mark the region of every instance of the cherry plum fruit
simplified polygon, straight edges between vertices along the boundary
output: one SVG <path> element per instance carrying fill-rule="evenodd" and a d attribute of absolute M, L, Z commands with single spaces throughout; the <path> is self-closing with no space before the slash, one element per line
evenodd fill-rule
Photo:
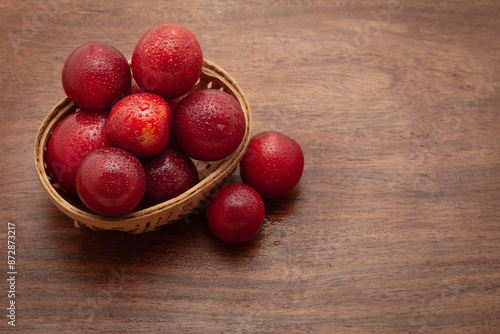
<path fill-rule="evenodd" d="M 146 193 L 144 197 L 144 202 L 145 206 L 151 206 L 171 199 L 180 195 L 194 186 L 199 182 L 198 170 L 191 159 L 181 152 L 170 146 L 162 152 L 154 157 L 142 160 L 146 175 L 147 181 L 147 186 Z"/>
<path fill-rule="evenodd" d="M 67 96 L 78 106 L 83 109 L 90 110 L 108 110 L 119 100 L 129 94 L 131 83 L 131 74 L 130 67 L 125 57 L 119 50 L 112 46 L 101 42 L 89 42 L 82 45 L 73 51 L 66 60 L 62 73 L 62 85 Z"/>
<path fill-rule="evenodd" d="M 46 146 L 45 157 L 46 164 L 51 176 L 57 181 L 57 183 L 70 192 L 76 193 L 76 172 L 79 165 L 86 156 L 93 151 L 99 148 L 113 146 L 107 134 L 106 124 L 108 115 L 108 111 L 90 111 L 82 110 L 77 112 L 70 114 L 60 121 L 49 138 Z"/>
<path fill-rule="evenodd" d="M 265 208 L 264 203 L 260 195 L 254 189 L 247 185 L 240 183 L 230 183 L 220 189 L 213 198 L 209 201 L 206 212 L 206 216 L 208 224 L 212 232 L 220 239 L 229 243 L 240 243 L 248 240 L 255 236 L 262 226 L 265 214 Z"/>
<path fill-rule="evenodd" d="M 81 200 L 89 209 L 98 214 L 105 216 L 114 217 L 123 215 L 132 212 L 143 198 L 146 188 L 146 177 L 144 169 L 139 159 L 129 152 L 119 148 L 112 147 L 95 150 L 84 158 L 77 171 L 76 184 L 78 194 Z"/>
<path fill-rule="evenodd" d="M 173 114 L 166 100 L 155 94 L 147 93 L 138 93 L 126 97 L 116 103 L 109 114 L 107 128 L 109 136 L 115 146 L 128 150 L 139 158 L 150 157 L 158 154 L 165 149 L 168 144 L 173 125 Z"/>
<path fill-rule="evenodd" d="M 174 134 L 178 145 L 187 155 L 197 160 L 214 161 L 219 160 L 227 156 L 237 149 L 244 137 L 246 125 L 245 117 L 241 107 L 236 99 L 231 95 L 223 91 L 212 89 L 204 89 L 189 95 L 180 101 L 174 113 Z"/>
<path fill-rule="evenodd" d="M 168 23 L 156 26 L 145 33 L 138 42 L 133 52 L 131 64 L 133 75 L 139 86 L 145 91 L 157 94 L 168 100 L 174 99 L 179 97 L 186 93 L 193 87 L 200 76 L 203 65 L 203 54 L 199 43 L 195 36 L 186 28 L 176 24 Z"/>
<path fill-rule="evenodd" d="M 247 151 L 242 159 L 240 163 L 240 172 L 243 182 L 256 189 L 263 198 L 275 198 L 283 196 L 292 190 L 298 183 L 302 175 L 304 167 L 304 155 L 300 146 L 296 141 L 281 133 L 273 131 L 267 131 L 255 135 L 250 141 Z"/>

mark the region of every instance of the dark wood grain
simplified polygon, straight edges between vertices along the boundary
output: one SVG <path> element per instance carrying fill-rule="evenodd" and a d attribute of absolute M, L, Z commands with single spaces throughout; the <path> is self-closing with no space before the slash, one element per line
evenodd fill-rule
<path fill-rule="evenodd" d="M 5 0 L 0 3 L 0 179 L 1 269 L 0 331 L 17 330 L 22 333 L 390 333 L 496 333 L 500 332 L 500 39 L 500 5 L 496 0 L 482 1 L 224 1 L 76 1 L 62 0 L 18 1 Z M 32 148 L 36 132 L 47 112 L 65 96 L 59 78 L 65 59 L 73 49 L 87 41 L 97 40 L 115 45 L 130 59 L 136 41 L 153 25 L 171 21 L 185 26 L 198 37 L 205 56 L 229 72 L 245 91 L 253 111 L 254 133 L 270 130 L 281 131 L 298 141 L 304 149 L 307 164 L 300 185 L 284 198 L 266 202 L 266 221 L 259 235 L 243 245 L 226 245 L 214 238 L 207 226 L 202 212 L 159 231 L 142 235 L 80 230 L 51 204 L 36 178 Z M 16 328 L 7 325 L 7 222 L 16 225 Z"/>

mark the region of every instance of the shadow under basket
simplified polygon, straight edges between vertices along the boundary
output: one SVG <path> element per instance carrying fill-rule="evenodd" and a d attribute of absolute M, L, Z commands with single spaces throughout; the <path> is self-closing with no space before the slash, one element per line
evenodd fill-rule
<path fill-rule="evenodd" d="M 118 217 L 105 217 L 93 213 L 84 206 L 75 194 L 66 191 L 50 176 L 45 161 L 45 147 L 50 136 L 58 124 L 64 117 L 78 109 L 70 99 L 65 98 L 50 112 L 41 125 L 36 136 L 34 153 L 37 174 L 42 186 L 52 203 L 65 214 L 74 220 L 76 227 L 87 227 L 94 230 L 117 230 L 137 234 L 157 230 L 168 224 L 186 217 L 200 207 L 206 204 L 210 196 L 236 168 L 246 151 L 251 137 L 251 111 L 246 97 L 236 82 L 231 78 L 229 74 L 215 64 L 205 59 L 200 77 L 192 91 L 197 91 L 203 89 L 220 89 L 234 96 L 241 106 L 245 116 L 246 124 L 245 136 L 237 149 L 231 154 L 222 160 L 211 162 L 193 160 L 198 170 L 200 182 L 184 193 L 168 201 Z"/>

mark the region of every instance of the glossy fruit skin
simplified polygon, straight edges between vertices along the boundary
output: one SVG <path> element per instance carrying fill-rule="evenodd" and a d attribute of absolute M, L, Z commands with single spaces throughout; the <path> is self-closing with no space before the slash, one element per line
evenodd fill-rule
<path fill-rule="evenodd" d="M 50 174 L 62 187 L 71 192 L 76 193 L 76 171 L 82 160 L 91 152 L 99 148 L 113 146 L 107 134 L 106 124 L 108 113 L 107 111 L 88 111 L 82 110 L 77 112 L 70 114 L 60 121 L 49 138 L 46 146 L 45 161 Z"/>
<path fill-rule="evenodd" d="M 85 110 L 108 110 L 119 100 L 129 94 L 131 83 L 131 74 L 129 65 L 125 57 L 119 50 L 112 46 L 101 42 L 88 42 L 75 49 L 66 60 L 62 73 L 62 82 L 65 93 L 76 105 Z"/>
<path fill-rule="evenodd" d="M 240 172 L 243 182 L 256 189 L 263 198 L 275 198 L 283 196 L 290 192 L 298 183 L 302 175 L 304 167 L 304 155 L 300 146 L 296 141 L 281 133 L 273 131 L 268 131 L 257 134 L 251 139 L 246 153 L 240 163 Z"/>
<path fill-rule="evenodd" d="M 265 214 L 265 208 L 264 203 L 260 195 L 254 189 L 247 185 L 240 183 L 230 183 L 219 190 L 214 197 L 210 199 L 206 212 L 206 216 L 209 227 L 216 236 L 223 241 L 230 243 L 240 243 L 248 240 L 255 236 L 262 226 Z"/>
<path fill-rule="evenodd" d="M 114 145 L 129 151 L 138 157 L 142 158 L 154 156 L 164 150 L 168 144 L 173 125 L 173 114 L 168 104 L 164 99 L 157 95 L 149 93 L 140 93 L 127 96 L 114 105 L 109 114 L 107 126 L 108 134 Z"/>
<path fill-rule="evenodd" d="M 225 92 L 214 89 L 204 89 L 196 92 L 188 96 L 181 101 L 177 107 L 174 116 L 174 134 L 180 148 L 189 156 L 197 160 L 212 161 L 219 160 L 227 156 L 237 149 L 244 137 L 246 124 L 245 117 L 241 107 L 236 99 L 231 95 Z"/>
<path fill-rule="evenodd" d="M 82 162 L 77 171 L 76 185 L 78 194 L 82 202 L 91 210 L 96 213 L 104 216 L 115 217 L 129 213 L 134 210 L 141 200 L 146 190 L 146 177 L 143 167 L 138 158 L 129 152 L 119 148 L 113 147 L 96 150 L 88 155 Z"/>
<path fill-rule="evenodd" d="M 199 182 L 199 178 L 197 169 L 193 162 L 186 155 L 172 147 L 169 146 L 161 153 L 151 158 L 142 160 L 146 175 L 147 183 L 146 192 L 143 201 L 145 206 L 151 206 L 174 198 L 180 195 L 194 186 Z"/>
<path fill-rule="evenodd" d="M 196 38 L 189 30 L 182 26 L 175 24 L 168 23 L 154 27 L 144 34 L 138 42 L 133 52 L 131 64 L 132 71 L 135 79 L 141 88 L 145 91 L 157 94 L 168 100 L 174 99 L 188 92 L 194 85 L 200 76 L 203 64 L 203 54 L 199 43 Z"/>

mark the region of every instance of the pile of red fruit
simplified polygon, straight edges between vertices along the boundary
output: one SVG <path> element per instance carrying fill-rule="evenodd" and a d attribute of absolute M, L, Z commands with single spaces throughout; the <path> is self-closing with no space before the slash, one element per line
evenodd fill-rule
<path fill-rule="evenodd" d="M 193 160 L 213 161 L 225 158 L 237 149 L 244 137 L 246 125 L 244 113 L 237 100 L 231 95 L 218 89 L 205 89 L 194 92 L 193 88 L 201 74 L 203 63 L 203 55 L 200 45 L 194 35 L 184 27 L 174 24 L 163 24 L 150 29 L 139 41 L 134 50 L 130 66 L 123 54 L 112 45 L 91 41 L 75 49 L 67 59 L 62 72 L 62 82 L 65 93 L 79 108 L 59 123 L 47 142 L 45 157 L 48 170 L 59 185 L 69 192 L 77 194 L 84 205 L 94 212 L 103 216 L 116 217 L 129 213 L 136 209 L 151 206 L 179 196 L 199 182 L 199 176 Z M 264 198 L 280 197 L 291 191 L 299 181 L 304 168 L 304 157 L 300 146 L 292 139 L 278 132 L 263 132 L 253 137 L 240 164 L 241 177 L 245 184 L 234 183 L 223 187 L 209 202 L 206 213 L 209 226 L 216 236 L 225 241 L 234 243 L 248 240 L 258 232 L 264 220 Z"/>

